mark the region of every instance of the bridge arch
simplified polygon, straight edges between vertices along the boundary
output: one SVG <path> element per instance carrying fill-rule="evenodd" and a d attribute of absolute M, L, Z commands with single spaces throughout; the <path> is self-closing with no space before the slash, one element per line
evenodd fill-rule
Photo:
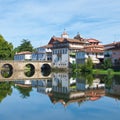
<path fill-rule="evenodd" d="M 43 76 L 49 76 L 49 75 L 51 72 L 51 66 L 48 64 L 44 63 L 41 67 L 41 71 Z"/>
<path fill-rule="evenodd" d="M 35 66 L 33 64 L 29 63 L 28 62 L 25 66 L 24 74 L 28 77 L 32 77 L 35 73 Z"/>
<path fill-rule="evenodd" d="M 1 68 L 1 73 L 2 77 L 7 78 L 11 77 L 13 73 L 13 66 L 10 64 L 6 63 L 2 65 Z"/>
<path fill-rule="evenodd" d="M 51 66 L 49 64 L 45 63 L 41 66 L 41 70 L 47 69 L 45 70 L 50 69 L 51 69 Z"/>

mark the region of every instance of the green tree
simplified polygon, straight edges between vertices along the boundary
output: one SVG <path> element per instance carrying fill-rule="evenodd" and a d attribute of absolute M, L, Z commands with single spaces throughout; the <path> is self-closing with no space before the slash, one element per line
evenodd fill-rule
<path fill-rule="evenodd" d="M 20 46 L 17 47 L 13 50 L 16 52 L 29 51 L 31 52 L 34 51 L 33 47 L 30 41 L 25 39 L 24 39 L 20 42 L 22 42 Z"/>
<path fill-rule="evenodd" d="M 109 59 L 105 59 L 102 65 L 105 70 L 112 67 L 112 64 L 111 59 L 107 58 Z"/>
<path fill-rule="evenodd" d="M 81 65 L 80 69 L 81 67 L 81 72 L 87 72 L 91 73 L 92 72 L 93 64 L 92 60 L 89 56 L 85 64 Z"/>
<path fill-rule="evenodd" d="M 13 59 L 14 54 L 13 50 L 13 46 L 12 43 L 8 43 L 1 34 L 0 37 L 0 60 L 4 60 Z"/>

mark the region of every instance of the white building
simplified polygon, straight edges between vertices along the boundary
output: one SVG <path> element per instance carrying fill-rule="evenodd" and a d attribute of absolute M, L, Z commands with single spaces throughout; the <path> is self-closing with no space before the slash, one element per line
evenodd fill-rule
<path fill-rule="evenodd" d="M 32 58 L 32 52 L 27 51 L 23 51 L 23 52 L 16 53 L 14 56 L 14 60 L 31 60 Z"/>
<path fill-rule="evenodd" d="M 103 62 L 104 56 L 104 46 L 100 44 L 99 45 L 99 41 L 95 39 L 86 39 L 89 43 L 90 44 L 86 46 L 82 49 L 76 53 L 76 61 L 78 64 L 82 64 L 86 62 L 87 58 L 90 57 L 92 59 L 93 63 L 97 64 L 101 62 L 102 60 Z"/>
<path fill-rule="evenodd" d="M 85 45 L 88 44 L 84 39 L 79 36 L 81 35 L 76 35 L 78 36 L 74 37 L 74 39 L 69 38 L 68 34 L 64 31 L 62 35 L 60 36 L 62 37 L 57 37 L 53 36 L 50 41 L 50 43 L 53 43 L 52 54 L 52 62 L 54 67 L 63 68 L 69 68 L 72 63 L 76 62 L 76 57 L 75 59 L 76 52 L 82 48 L 84 48 Z"/>
<path fill-rule="evenodd" d="M 52 50 L 51 49 L 52 45 L 51 44 L 47 44 L 49 45 L 38 47 L 36 50 L 36 52 L 32 53 L 32 60 L 46 61 L 51 61 L 52 59 Z"/>

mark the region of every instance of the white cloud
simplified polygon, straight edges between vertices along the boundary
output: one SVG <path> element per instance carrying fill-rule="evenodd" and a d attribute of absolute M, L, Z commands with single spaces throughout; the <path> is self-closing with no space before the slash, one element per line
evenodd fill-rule
<path fill-rule="evenodd" d="M 119 4 L 120 6 L 120 1 L 118 0 L 107 0 L 103 1 L 99 0 L 63 0 L 59 1 L 55 0 L 23 0 L 19 1 L 15 0 L 3 0 L 5 1 L 0 0 L 0 32 L 6 39 L 14 44 L 14 46 L 18 46 L 23 38 L 30 39 L 35 48 L 41 45 L 47 44 L 47 43 L 53 35 L 57 36 L 60 35 L 64 28 L 69 32 L 70 37 L 74 37 L 74 36 L 77 32 L 81 33 L 83 37 L 94 37 L 101 40 L 108 42 L 113 41 L 115 34 L 118 36 L 120 35 L 120 29 L 119 31 L 120 22 L 120 18 L 119 14 L 120 10 Z"/>

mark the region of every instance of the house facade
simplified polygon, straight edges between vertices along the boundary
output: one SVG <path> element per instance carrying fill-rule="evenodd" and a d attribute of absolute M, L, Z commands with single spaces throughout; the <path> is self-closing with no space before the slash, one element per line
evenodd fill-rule
<path fill-rule="evenodd" d="M 89 58 L 91 58 L 93 63 L 96 64 L 97 64 L 103 61 L 104 57 L 104 46 L 101 44 L 99 43 L 101 42 L 95 39 L 91 38 L 92 39 L 86 39 L 86 40 L 89 44 L 85 46 L 84 47 L 83 49 L 79 50 L 76 54 L 76 63 L 79 64 L 84 64 L 86 62 L 87 58 L 91 57 Z"/>
<path fill-rule="evenodd" d="M 28 51 L 25 51 L 17 53 L 14 55 L 14 60 L 31 60 L 32 58 L 32 52 Z"/>
<path fill-rule="evenodd" d="M 53 44 L 52 53 L 52 59 L 53 67 L 64 68 L 69 68 L 72 63 L 76 62 L 76 57 L 75 59 L 76 52 L 83 48 L 87 43 L 86 42 L 84 39 L 80 37 L 80 35 L 75 36 L 73 39 L 68 37 L 70 36 L 64 31 L 62 35 L 60 36 L 62 37 L 55 37 L 55 36 L 51 38 L 50 42 L 54 43 Z"/>
<path fill-rule="evenodd" d="M 105 49 L 104 55 L 106 60 L 108 58 L 111 59 L 113 65 L 120 65 L 120 42 L 112 42 L 114 43 L 104 45 Z"/>
<path fill-rule="evenodd" d="M 51 51 L 52 45 L 50 44 L 36 48 L 36 52 L 32 53 L 32 60 L 45 61 L 51 61 L 52 59 L 52 49 Z"/>

